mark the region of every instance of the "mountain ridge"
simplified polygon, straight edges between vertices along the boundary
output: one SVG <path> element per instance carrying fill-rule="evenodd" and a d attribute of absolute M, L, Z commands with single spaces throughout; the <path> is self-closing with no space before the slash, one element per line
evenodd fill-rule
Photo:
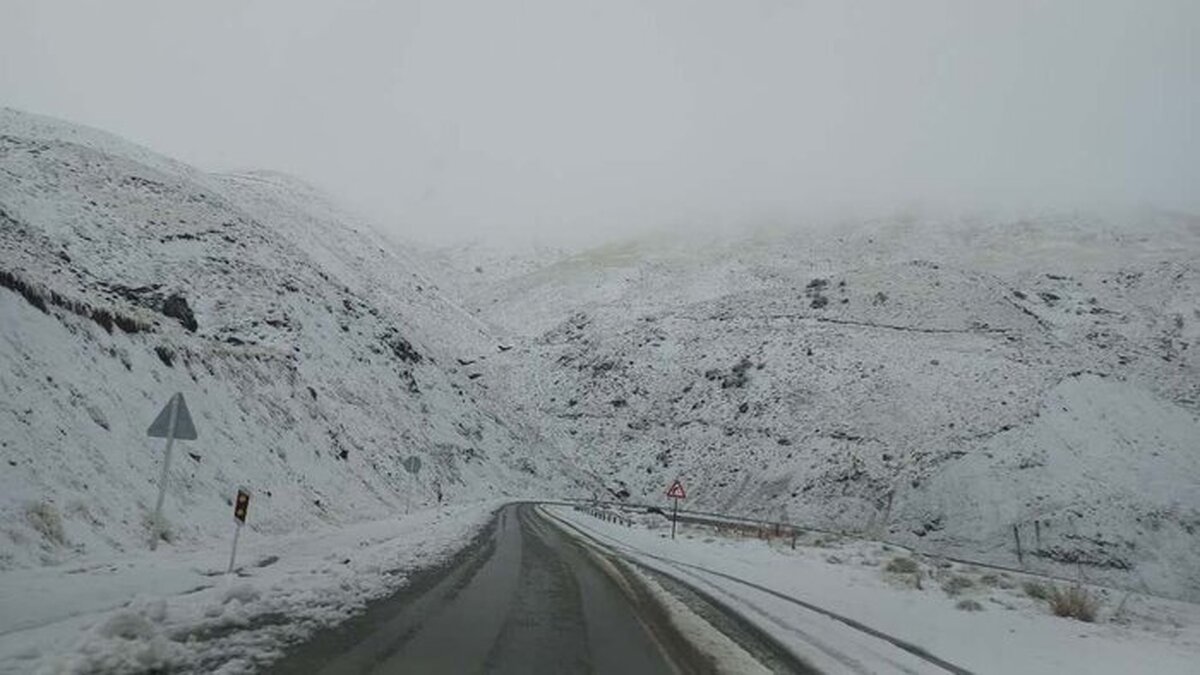
<path fill-rule="evenodd" d="M 1200 438 L 1200 219 L 1157 211 L 1039 214 L 1034 217 L 898 217 L 692 237 L 650 236 L 580 251 L 543 249 L 528 257 L 473 248 L 429 250 L 393 241 L 301 180 L 268 171 L 209 175 L 96 131 L 4 109 L 0 121 L 0 407 L 3 513 L 0 567 L 46 564 L 143 545 L 160 452 L 143 430 L 170 393 L 185 391 L 202 436 L 172 471 L 167 516 L 177 539 L 199 544 L 222 533 L 232 485 L 249 482 L 258 495 L 252 527 L 274 532 L 389 515 L 405 505 L 531 495 L 602 496 L 655 502 L 676 477 L 686 480 L 691 505 L 887 538 L 926 552 L 1071 575 L 1175 597 L 1200 600 L 1200 496 L 1193 488 L 1200 466 L 1193 439 Z M 412 453 L 427 467 L 414 479 L 399 466 Z"/>
<path fill-rule="evenodd" d="M 1186 561 L 1197 555 L 1195 476 L 1200 467 L 1191 439 L 1200 438 L 1200 390 L 1194 349 L 1200 337 L 1198 241 L 1195 217 L 1132 212 L 1115 221 L 1076 213 L 1017 221 L 915 219 L 760 233 L 722 243 L 616 244 L 479 285 L 468 301 L 484 320 L 520 336 L 521 359 L 541 360 L 548 368 L 502 370 L 514 383 L 508 395 L 559 427 L 611 471 L 607 492 L 654 502 L 676 477 L 685 478 L 693 506 L 888 538 L 926 552 L 1089 578 L 1177 597 L 1200 598 L 1200 580 Z M 1070 419 L 1098 451 L 1080 453 L 1078 438 L 1046 431 L 1045 423 L 1061 414 L 1055 404 L 1084 412 Z M 1087 479 L 1060 470 L 1069 457 Z M 1038 487 L 997 493 L 994 484 Z M 1122 405 L 1138 406 L 1142 417 L 1122 415 Z M 1123 451 L 1136 462 L 1112 462 Z"/>
<path fill-rule="evenodd" d="M 201 439 L 178 444 L 165 510 L 172 538 L 197 544 L 225 534 L 228 501 L 239 484 L 257 494 L 249 527 L 273 532 L 388 515 L 412 505 L 534 494 L 586 478 L 527 420 L 511 414 L 452 364 L 461 344 L 495 344 L 448 301 L 423 291 L 429 283 L 410 255 L 382 237 L 367 238 L 362 225 L 296 183 L 258 181 L 197 171 L 100 132 L 6 110 L 0 116 L 0 267 L 8 288 L 0 291 L 0 374 L 3 475 L 0 480 L 6 524 L 0 537 L 0 567 L 40 564 L 145 545 L 162 448 L 144 437 L 148 422 L 172 393 L 186 393 Z M 424 458 L 422 474 L 410 477 L 399 464 L 409 454 Z"/>

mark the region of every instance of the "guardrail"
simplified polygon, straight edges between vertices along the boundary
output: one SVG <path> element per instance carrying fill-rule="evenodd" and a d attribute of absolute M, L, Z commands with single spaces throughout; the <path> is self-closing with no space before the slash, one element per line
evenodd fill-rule
<path fill-rule="evenodd" d="M 677 522 L 709 526 L 724 531 L 732 531 L 762 539 L 785 538 L 790 540 L 793 550 L 800 535 L 807 532 L 849 537 L 854 535 L 808 526 L 801 526 L 781 521 L 766 521 L 740 516 L 680 508 L 677 512 Z M 637 510 L 649 515 L 659 515 L 669 522 L 673 516 L 663 508 L 655 505 L 604 500 L 567 500 L 577 510 L 593 515 L 601 519 L 629 526 L 633 524 L 632 519 L 612 510 L 616 509 L 622 511 Z"/>
<path fill-rule="evenodd" d="M 632 527 L 634 523 L 632 519 L 619 513 L 589 505 L 574 504 L 573 507 L 576 511 L 582 512 L 604 521 L 622 525 L 628 527 Z"/>
<path fill-rule="evenodd" d="M 781 538 L 790 540 L 791 548 L 796 549 L 798 538 L 804 533 L 815 533 L 863 541 L 877 542 L 930 559 L 951 562 L 993 570 L 1033 576 L 1069 583 L 1082 582 L 1123 592 L 1130 592 L 1170 599 L 1170 596 L 1154 592 L 1143 583 L 1143 588 L 1135 588 L 1102 581 L 1095 581 L 1084 578 L 1080 568 L 1080 578 L 1072 578 L 1048 572 L 1028 568 L 1021 562 L 1019 567 L 923 550 L 881 537 L 872 537 L 860 532 L 845 531 L 783 521 L 773 521 L 744 516 L 679 508 L 678 513 L 678 522 L 706 525 L 727 530 L 733 529 L 747 535 L 766 540 Z M 573 503 L 578 508 L 582 506 L 599 510 L 603 507 L 640 510 L 647 514 L 661 515 L 668 523 L 672 517 L 666 506 L 610 500 L 578 500 L 564 500 Z"/>

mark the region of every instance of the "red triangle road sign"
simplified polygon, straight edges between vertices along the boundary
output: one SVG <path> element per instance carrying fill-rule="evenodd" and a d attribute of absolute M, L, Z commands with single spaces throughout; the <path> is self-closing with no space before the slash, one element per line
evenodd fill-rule
<path fill-rule="evenodd" d="M 679 480 L 676 479 L 667 492 L 667 496 L 672 498 L 679 499 L 687 498 L 684 488 Z"/>

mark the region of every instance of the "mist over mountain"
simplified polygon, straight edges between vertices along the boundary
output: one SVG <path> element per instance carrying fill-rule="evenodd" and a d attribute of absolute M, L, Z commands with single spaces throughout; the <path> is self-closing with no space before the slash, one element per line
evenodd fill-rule
<path fill-rule="evenodd" d="M 1089 578 L 1176 597 L 1197 598 L 1200 509 L 1194 486 L 1200 393 L 1195 351 L 1200 335 L 1200 220 L 1156 210 L 949 219 L 913 214 L 875 220 L 644 237 L 586 249 L 400 246 L 296 178 L 269 172 L 205 173 L 91 129 L 5 109 L 0 124 L 3 301 L 4 462 L 5 566 L 36 566 L 144 542 L 159 463 L 144 429 L 170 392 L 185 392 L 203 435 L 178 461 L 168 508 L 171 537 L 195 543 L 217 535 L 230 484 L 245 483 L 263 496 L 254 527 L 273 533 L 385 515 L 410 505 L 524 495 L 607 498 L 654 503 L 672 479 L 686 479 L 694 506 L 894 539 L 928 553 L 1012 563 L 1014 529 L 1026 539 L 1023 563 L 1032 569 L 1085 571 Z M 428 467 L 418 481 L 399 466 L 414 454 Z"/>
<path fill-rule="evenodd" d="M 178 449 L 166 512 L 171 539 L 195 545 L 223 533 L 230 489 L 243 484 L 256 492 L 256 530 L 274 532 L 381 516 L 424 505 L 561 490 L 585 477 L 529 419 L 514 415 L 463 372 L 456 357 L 497 348 L 497 341 L 442 293 L 408 252 L 388 241 L 299 181 L 274 174 L 208 174 L 94 130 L 6 109 L 0 111 L 0 333 L 0 390 L 3 394 L 0 490 L 5 521 L 0 567 L 52 563 L 73 557 L 140 547 L 146 541 L 163 448 L 145 430 L 172 392 L 184 392 L 201 438 Z M 400 467 L 410 455 L 424 459 L 419 481 Z"/>
<path fill-rule="evenodd" d="M 6 0 L 0 15 L 0 673 L 488 672 L 848 672 L 1193 673 L 1200 650 L 1200 60 L 1196 0 L 854 0 L 348 0 L 206 0 Z"/>
<path fill-rule="evenodd" d="M 66 0 L 11 0 L 0 35 L 0 96 L 5 104 L 98 126 L 197 166 L 223 171 L 265 167 L 306 177 L 372 217 L 388 233 L 444 243 L 473 239 L 597 245 L 668 225 L 757 225 L 837 218 L 860 220 L 908 208 L 1052 210 L 1138 205 L 1197 212 L 1200 141 L 1194 122 L 1200 101 L 1194 28 L 1200 21 L 1200 6 L 1190 0 L 956 3 L 939 0 L 849 3 L 833 0 L 599 0 L 565 4 L 556 0 L 323 3 L 309 0 L 218 1 L 182 8 L 145 0 L 85 4 Z"/>

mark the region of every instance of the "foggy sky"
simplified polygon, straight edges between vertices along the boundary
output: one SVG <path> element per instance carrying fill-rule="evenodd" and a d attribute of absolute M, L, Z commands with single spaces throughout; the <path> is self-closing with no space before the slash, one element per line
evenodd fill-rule
<path fill-rule="evenodd" d="M 0 104 L 98 126 L 208 170 L 271 168 L 309 178 L 407 237 L 438 238 L 625 233 L 666 223 L 779 221 L 844 210 L 866 211 L 916 205 L 1083 207 L 1131 202 L 1200 212 L 1200 105 L 1200 3 L 1193 0 L 804 1 L 800 0 L 462 0 L 351 2 L 208 0 L 202 2 L 5 0 L 0 8 Z"/>

